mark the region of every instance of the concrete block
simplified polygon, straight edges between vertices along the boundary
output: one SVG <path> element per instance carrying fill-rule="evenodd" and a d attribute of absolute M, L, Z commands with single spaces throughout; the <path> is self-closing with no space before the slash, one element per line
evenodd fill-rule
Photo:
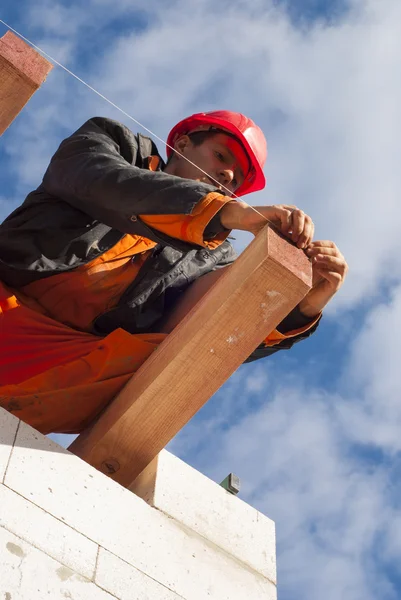
<path fill-rule="evenodd" d="M 3 485 L 0 485 L 0 525 L 6 529 L 47 554 L 79 574 L 92 579 L 95 573 L 98 545 L 65 524 Z M 53 493 L 50 487 L 49 492 Z"/>
<path fill-rule="evenodd" d="M 0 408 L 0 483 L 3 481 L 5 472 L 11 452 L 19 422 L 19 419 L 9 413 L 2 408 Z"/>
<path fill-rule="evenodd" d="M 130 489 L 150 504 L 212 542 L 272 581 L 276 583 L 275 542 L 275 526 L 274 522 L 184 462 L 164 449 L 135 481 Z"/>
<path fill-rule="evenodd" d="M 98 585 L 107 591 L 115 595 L 121 600 L 179 600 L 183 598 L 167 588 L 163 586 L 140 571 L 106 550 L 100 548 L 95 581 Z"/>
<path fill-rule="evenodd" d="M 93 583 L 55 560 L 0 526 L 1 575 L 0 580 L 0 598 L 7 600 L 43 600 L 47 598 L 54 600 L 115 600 L 115 597 L 101 589 Z"/>
<path fill-rule="evenodd" d="M 192 600 L 208 598 L 222 600 L 250 598 L 254 600 L 274 600 L 276 596 L 276 586 L 266 578 L 247 567 L 209 541 L 167 516 L 149 506 L 145 502 L 25 424 L 21 423 L 5 479 L 5 484 L 12 489 L 104 548 L 179 595 Z"/>

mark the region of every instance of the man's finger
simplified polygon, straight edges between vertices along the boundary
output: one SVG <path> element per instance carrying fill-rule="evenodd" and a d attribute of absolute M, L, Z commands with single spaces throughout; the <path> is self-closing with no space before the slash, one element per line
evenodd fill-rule
<path fill-rule="evenodd" d="M 313 244 L 309 244 L 306 250 L 307 255 L 312 258 L 313 257 L 319 254 L 321 254 L 331 256 L 335 256 L 343 258 L 343 255 L 339 252 L 340 251 L 336 248 L 325 246 L 316 246 L 312 243 Z"/>
<path fill-rule="evenodd" d="M 310 243 L 309 247 L 312 248 L 316 247 L 318 246 L 324 248 L 322 247 L 329 248 L 338 249 L 336 245 L 333 241 L 327 240 L 317 240 L 315 241 Z"/>
<path fill-rule="evenodd" d="M 313 258 L 313 261 L 319 269 L 323 267 L 328 268 L 339 273 L 345 273 L 347 269 L 347 265 L 344 259 L 336 256 L 324 255 L 319 254 Z"/>
<path fill-rule="evenodd" d="M 304 228 L 298 239 L 297 244 L 299 248 L 304 248 L 308 246 L 312 241 L 314 233 L 314 224 L 311 218 L 307 215 L 305 215 Z"/>
<path fill-rule="evenodd" d="M 277 211 L 276 210 L 277 217 L 280 222 L 280 228 L 282 233 L 286 234 L 290 231 L 292 226 L 291 215 L 291 210 L 288 209 L 283 206 L 276 207 Z"/>
<path fill-rule="evenodd" d="M 299 238 L 302 233 L 303 233 L 304 229 L 305 221 L 305 214 L 301 209 L 297 209 L 292 212 L 291 216 L 291 220 L 292 240 L 297 243 Z"/>
<path fill-rule="evenodd" d="M 297 209 L 298 207 L 294 205 L 282 204 L 278 205 L 276 206 L 278 206 L 285 209 L 290 210 L 290 212 Z"/>
<path fill-rule="evenodd" d="M 343 281 L 343 276 L 339 273 L 328 268 L 320 268 L 320 266 L 318 270 L 317 268 L 317 273 L 323 278 L 332 284 L 337 288 L 340 287 Z"/>

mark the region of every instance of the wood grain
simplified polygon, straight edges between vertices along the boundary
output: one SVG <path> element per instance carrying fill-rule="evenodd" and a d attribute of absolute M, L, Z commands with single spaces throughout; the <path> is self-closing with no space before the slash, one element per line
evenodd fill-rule
<path fill-rule="evenodd" d="M 154 353 L 142 366 L 92 427 L 78 437 L 69 449 L 98 469 L 108 474 L 127 488 L 138 475 L 221 386 L 283 318 L 295 307 L 309 290 L 311 285 L 311 265 L 304 253 L 293 246 L 267 226 L 258 235 L 232 266 L 225 268 L 208 290 L 183 318 L 178 319 L 179 323 Z"/>

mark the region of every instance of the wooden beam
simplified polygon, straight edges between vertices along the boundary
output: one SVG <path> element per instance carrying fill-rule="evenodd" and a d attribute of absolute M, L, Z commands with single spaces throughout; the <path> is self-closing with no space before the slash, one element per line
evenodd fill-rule
<path fill-rule="evenodd" d="M 221 275 L 138 371 L 94 424 L 74 441 L 69 449 L 87 462 L 127 487 L 220 387 L 283 318 L 299 303 L 311 287 L 311 265 L 304 253 L 267 226 L 257 236 L 231 267 L 223 269 Z"/>
<path fill-rule="evenodd" d="M 7 32 L 0 40 L 0 135 L 2 135 L 46 78 L 53 65 L 22 40 L 11 32 Z"/>

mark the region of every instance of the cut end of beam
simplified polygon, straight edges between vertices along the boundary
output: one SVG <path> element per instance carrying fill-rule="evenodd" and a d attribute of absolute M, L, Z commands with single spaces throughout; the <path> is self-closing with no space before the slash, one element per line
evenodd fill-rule
<path fill-rule="evenodd" d="M 8 30 L 4 36 L 0 38 L 0 56 L 2 61 L 6 60 L 24 77 L 28 78 L 32 84 L 38 88 L 45 80 L 53 65 L 34 49 L 27 44 L 20 38 Z"/>
<path fill-rule="evenodd" d="M 270 257 L 278 262 L 283 267 L 290 271 L 294 275 L 310 287 L 312 286 L 312 270 L 310 261 L 306 254 L 295 245 L 279 233 L 268 226 L 265 228 L 268 239 Z"/>
<path fill-rule="evenodd" d="M 22 40 L 11 32 L 7 32 L 0 40 L 0 136 L 7 129 L 35 92 L 45 80 L 53 65 Z"/>

